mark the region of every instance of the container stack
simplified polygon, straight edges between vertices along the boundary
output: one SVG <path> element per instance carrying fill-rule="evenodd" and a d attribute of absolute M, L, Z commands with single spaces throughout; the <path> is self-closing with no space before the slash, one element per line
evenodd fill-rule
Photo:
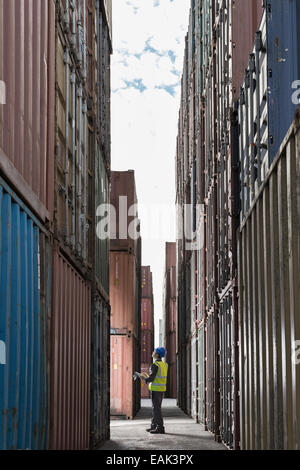
<path fill-rule="evenodd" d="M 166 258 L 164 279 L 163 296 L 163 328 L 164 334 L 163 345 L 166 349 L 166 360 L 168 364 L 168 375 L 166 395 L 167 398 L 176 398 L 177 394 L 177 366 L 176 349 L 177 327 L 176 323 L 177 319 L 176 310 L 176 242 L 166 242 L 165 254 Z"/>
<path fill-rule="evenodd" d="M 152 274 L 150 266 L 143 266 L 141 272 L 141 319 L 141 372 L 149 373 L 149 369 L 152 362 L 152 355 L 154 348 L 154 313 L 153 290 Z M 141 398 L 150 398 L 150 393 L 147 385 L 142 384 L 141 393 Z"/>
<path fill-rule="evenodd" d="M 111 172 L 111 189 L 110 200 L 112 208 L 111 213 L 110 269 L 111 333 L 110 339 L 111 343 L 111 390 L 110 397 L 111 401 L 110 412 L 112 416 L 124 416 L 128 419 L 133 419 L 140 407 L 140 381 L 133 381 L 133 372 L 140 370 L 141 313 L 141 240 L 139 234 L 139 221 L 137 211 L 137 199 L 135 185 L 134 171 L 130 170 L 126 172 Z"/>
<path fill-rule="evenodd" d="M 299 295 L 292 287 L 298 278 L 295 272 L 299 270 L 299 205 L 295 198 L 299 187 L 297 138 L 298 134 L 298 117 L 292 122 L 297 106 L 291 98 L 300 61 L 297 49 L 299 2 L 268 1 L 264 2 L 191 0 L 189 31 L 186 38 L 177 142 L 176 175 L 178 218 L 177 264 L 178 366 L 178 402 L 182 409 L 194 417 L 230 448 L 256 449 L 269 448 L 300 448 L 298 426 L 300 412 L 298 373 L 293 361 L 293 346 L 300 332 L 296 318 L 299 310 Z M 292 90 L 289 97 L 283 98 L 287 90 Z M 293 409 L 298 419 L 292 421 Z M 282 89 L 278 83 L 286 83 Z"/>
<path fill-rule="evenodd" d="M 86 1 L 47 1 L 32 3 L 22 2 L 2 2 L 0 6 L 0 26 L 4 36 L 0 48 L 0 77 L 6 87 L 5 101 L 0 106 L 0 232 L 1 273 L 0 277 L 1 309 L 0 343 L 1 347 L 1 416 L 0 447 L 4 449 L 87 449 L 98 444 L 109 436 L 109 415 L 103 413 L 103 402 L 98 399 L 99 393 L 106 403 L 109 399 L 108 362 L 108 345 L 100 340 L 100 335 L 109 333 L 108 244 L 99 252 L 102 277 L 95 271 L 96 223 L 95 208 L 101 198 L 109 202 L 108 186 L 110 166 L 110 87 L 109 64 L 111 52 L 111 2 Z M 95 320 L 95 298 L 101 303 L 99 321 Z M 105 183 L 97 187 L 97 178 Z"/>

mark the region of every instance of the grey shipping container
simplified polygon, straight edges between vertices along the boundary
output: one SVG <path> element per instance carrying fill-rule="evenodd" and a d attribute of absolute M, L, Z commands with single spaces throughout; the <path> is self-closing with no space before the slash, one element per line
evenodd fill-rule
<path fill-rule="evenodd" d="M 300 143 L 299 118 L 299 111 L 281 147 L 240 229 L 238 242 L 239 254 L 239 330 L 240 354 L 241 449 L 299 449 L 300 397 L 300 375 L 296 351 L 300 333 L 299 311 L 300 307 L 299 291 L 300 255 L 299 251 L 300 217 L 299 189 L 300 185 Z"/>

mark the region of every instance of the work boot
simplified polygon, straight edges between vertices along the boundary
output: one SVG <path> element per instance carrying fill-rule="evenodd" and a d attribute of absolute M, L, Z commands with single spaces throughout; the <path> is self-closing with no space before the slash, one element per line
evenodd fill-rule
<path fill-rule="evenodd" d="M 163 428 L 156 428 L 152 430 L 150 430 L 151 435 L 152 434 L 165 434 L 165 429 Z"/>
<path fill-rule="evenodd" d="M 152 426 L 149 428 L 145 430 L 148 432 L 150 432 L 156 428 Z"/>

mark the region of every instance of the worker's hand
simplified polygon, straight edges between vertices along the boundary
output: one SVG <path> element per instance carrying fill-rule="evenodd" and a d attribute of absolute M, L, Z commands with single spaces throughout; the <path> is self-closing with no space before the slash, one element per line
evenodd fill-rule
<path fill-rule="evenodd" d="M 141 377 L 141 381 L 144 383 L 146 383 L 146 377 L 142 376 Z"/>

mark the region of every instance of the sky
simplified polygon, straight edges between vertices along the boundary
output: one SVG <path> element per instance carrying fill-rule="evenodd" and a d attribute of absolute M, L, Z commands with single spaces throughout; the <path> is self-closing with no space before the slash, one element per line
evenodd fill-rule
<path fill-rule="evenodd" d="M 180 97 L 180 84 L 183 64 L 184 42 L 188 26 L 190 0 L 113 0 L 113 33 L 112 80 L 112 171 L 135 170 L 139 217 L 141 221 L 142 249 L 142 265 L 151 266 L 153 276 L 155 324 L 155 345 L 158 346 L 158 320 L 162 315 L 162 299 L 165 259 L 165 242 L 176 241 L 175 220 L 175 165 L 176 143 Z"/>

